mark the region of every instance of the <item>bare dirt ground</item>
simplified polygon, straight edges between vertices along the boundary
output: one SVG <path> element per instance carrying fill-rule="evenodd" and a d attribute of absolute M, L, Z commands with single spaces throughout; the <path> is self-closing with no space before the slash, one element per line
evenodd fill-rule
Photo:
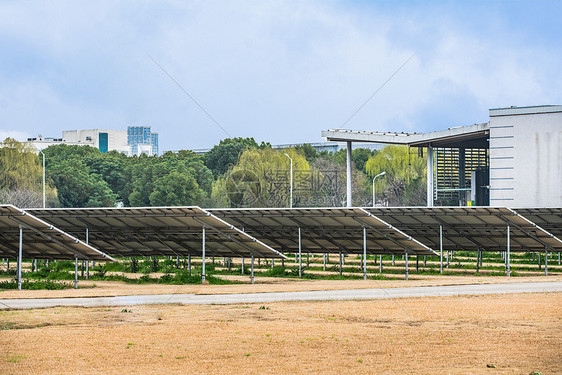
<path fill-rule="evenodd" d="M 196 294 L 220 294 L 307 291 L 379 288 L 389 288 L 423 286 L 481 284 L 515 282 L 529 282 L 562 281 L 562 275 L 537 276 L 533 277 L 503 277 L 497 276 L 491 277 L 479 276 L 447 276 L 421 275 L 411 274 L 409 280 L 404 280 L 404 275 L 392 275 L 393 279 L 385 280 L 308 280 L 288 278 L 256 277 L 254 286 L 250 284 L 249 276 L 216 276 L 245 283 L 243 284 L 219 285 L 175 285 L 153 284 L 131 284 L 123 282 L 105 281 L 79 281 L 79 289 L 51 290 L 0 290 L 0 300 L 4 298 L 51 298 L 74 297 L 102 297 L 124 295 L 165 294 L 191 293 Z M 136 274 L 124 274 L 127 276 Z"/>
<path fill-rule="evenodd" d="M 94 373 L 117 374 L 177 373 L 222 374 L 226 373 L 263 374 L 313 373 L 332 374 L 348 373 L 485 374 L 528 374 L 535 370 L 547 374 L 562 373 L 562 293 L 416 298 L 393 300 L 320 302 L 289 302 L 260 305 L 199 305 L 195 306 L 151 305 L 113 308 L 58 308 L 0 311 L 0 374 Z"/>

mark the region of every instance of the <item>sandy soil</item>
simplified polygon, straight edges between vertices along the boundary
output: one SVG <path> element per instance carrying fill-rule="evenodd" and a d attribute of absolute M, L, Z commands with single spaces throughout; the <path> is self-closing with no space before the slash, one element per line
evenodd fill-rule
<path fill-rule="evenodd" d="M 79 281 L 80 289 L 69 289 L 52 291 L 46 290 L 0 290 L 0 300 L 6 298 L 46 298 L 79 297 L 155 294 L 175 294 L 182 293 L 205 294 L 256 293 L 268 292 L 332 290 L 378 288 L 391 288 L 417 286 L 454 285 L 517 282 L 562 281 L 562 275 L 556 275 L 529 277 L 502 277 L 450 276 L 416 275 L 411 273 L 409 280 L 404 280 L 403 275 L 391 275 L 396 279 L 382 280 L 303 280 L 287 278 L 256 277 L 254 285 L 249 284 L 249 276 L 218 276 L 246 283 L 244 284 L 220 285 L 192 285 L 130 284 L 122 282 L 102 281 Z"/>
<path fill-rule="evenodd" d="M 562 343 L 562 293 L 416 298 L 393 300 L 320 302 L 289 302 L 260 305 L 195 306 L 153 305 L 112 308 L 56 308 L 29 310 L 0 311 L 0 374 L 93 373 L 114 374 L 179 373 L 222 374 L 228 373 L 261 374 L 315 373 L 330 374 L 352 373 L 435 374 L 528 374 L 533 371 L 540 371 L 544 374 L 562 373 L 561 351 Z"/>

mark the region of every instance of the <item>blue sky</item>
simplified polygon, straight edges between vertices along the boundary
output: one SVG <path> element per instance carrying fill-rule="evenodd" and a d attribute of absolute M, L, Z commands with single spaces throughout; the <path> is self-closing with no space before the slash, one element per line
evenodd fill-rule
<path fill-rule="evenodd" d="M 273 143 L 321 142 L 320 131 L 338 127 L 412 55 L 411 59 L 345 127 L 360 130 L 424 132 L 488 121 L 488 108 L 562 103 L 562 1 L 185 1 L 0 1 L 0 139 L 10 135 L 21 140 L 38 134 L 59 138 L 63 130 L 97 128 L 126 129 L 127 125 L 149 125 L 159 134 L 161 150 L 209 148 L 227 136 L 172 81 L 150 58 L 154 58 L 188 93 L 194 97 L 231 136 L 248 137 Z"/>

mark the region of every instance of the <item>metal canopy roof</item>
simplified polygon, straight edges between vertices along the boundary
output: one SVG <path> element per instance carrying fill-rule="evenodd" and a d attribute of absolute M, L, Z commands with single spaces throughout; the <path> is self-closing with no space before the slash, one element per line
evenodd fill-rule
<path fill-rule="evenodd" d="M 545 247 L 555 251 L 562 251 L 562 241 L 551 233 L 509 208 L 495 207 L 399 207 L 395 208 L 366 208 L 366 210 L 382 218 L 428 246 L 438 249 L 440 245 L 440 224 L 443 229 L 443 250 L 472 250 L 505 251 L 507 247 L 507 225 L 510 225 L 510 250 L 515 251 L 543 251 Z"/>
<path fill-rule="evenodd" d="M 374 216 L 361 208 L 302 208 L 284 209 L 280 208 L 264 209 L 208 209 L 215 215 L 224 219 L 232 224 L 261 239 L 273 248 L 286 252 L 294 252 L 299 250 L 298 230 L 300 227 L 302 251 L 316 253 L 334 252 L 363 253 L 363 227 L 367 229 L 367 252 L 373 254 L 404 254 L 406 249 L 409 254 L 428 255 L 437 255 L 432 249 L 384 221 Z"/>
<path fill-rule="evenodd" d="M 84 260 L 115 260 L 93 247 L 79 240 L 71 235 L 36 217 L 11 205 L 0 205 L 0 257 L 16 259 L 18 257 L 20 236 L 20 225 L 23 229 L 23 236 L 22 257 L 29 259 L 75 259 L 75 257 Z"/>
<path fill-rule="evenodd" d="M 67 231 L 84 238 L 88 229 L 89 242 L 110 254 L 123 257 L 140 256 L 154 256 L 158 255 L 171 256 L 202 255 L 203 228 L 205 227 L 205 250 L 207 256 L 231 256 L 244 257 L 285 258 L 282 254 L 260 241 L 199 207 L 151 207 L 147 208 L 116 208 L 34 209 L 29 211 Z"/>
<path fill-rule="evenodd" d="M 322 131 L 322 136 L 328 141 L 338 141 L 369 142 L 387 144 L 394 144 L 407 145 L 413 147 L 422 147 L 467 148 L 480 148 L 485 149 L 489 148 L 488 140 L 489 136 L 489 123 L 485 123 L 466 126 L 453 127 L 445 130 L 426 133 L 406 133 L 384 132 L 360 131 L 341 129 L 333 129 Z"/>

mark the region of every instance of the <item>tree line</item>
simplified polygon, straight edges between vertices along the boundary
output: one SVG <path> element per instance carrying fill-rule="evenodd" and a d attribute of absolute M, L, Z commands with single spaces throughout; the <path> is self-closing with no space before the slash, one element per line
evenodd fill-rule
<path fill-rule="evenodd" d="M 258 144 L 253 138 L 229 138 L 221 141 L 205 154 L 201 155 L 189 150 L 169 151 L 160 156 L 127 156 L 115 151 L 104 153 L 90 146 L 56 145 L 44 149 L 46 169 L 46 207 L 182 206 L 197 205 L 203 207 L 288 207 L 291 203 L 291 163 L 292 167 L 292 207 L 319 207 L 344 206 L 346 199 L 346 150 L 317 152 L 311 145 L 306 144 L 281 150 L 273 149 L 269 143 Z M 353 206 L 372 206 L 372 177 L 383 171 L 387 173 L 376 181 L 377 203 L 391 206 L 426 205 L 426 164 L 424 156 L 406 147 L 398 146 L 388 146 L 377 151 L 360 148 L 352 150 Z M 42 206 L 42 157 L 31 145 L 7 138 L 0 148 L 0 203 L 8 203 L 24 208 Z"/>

